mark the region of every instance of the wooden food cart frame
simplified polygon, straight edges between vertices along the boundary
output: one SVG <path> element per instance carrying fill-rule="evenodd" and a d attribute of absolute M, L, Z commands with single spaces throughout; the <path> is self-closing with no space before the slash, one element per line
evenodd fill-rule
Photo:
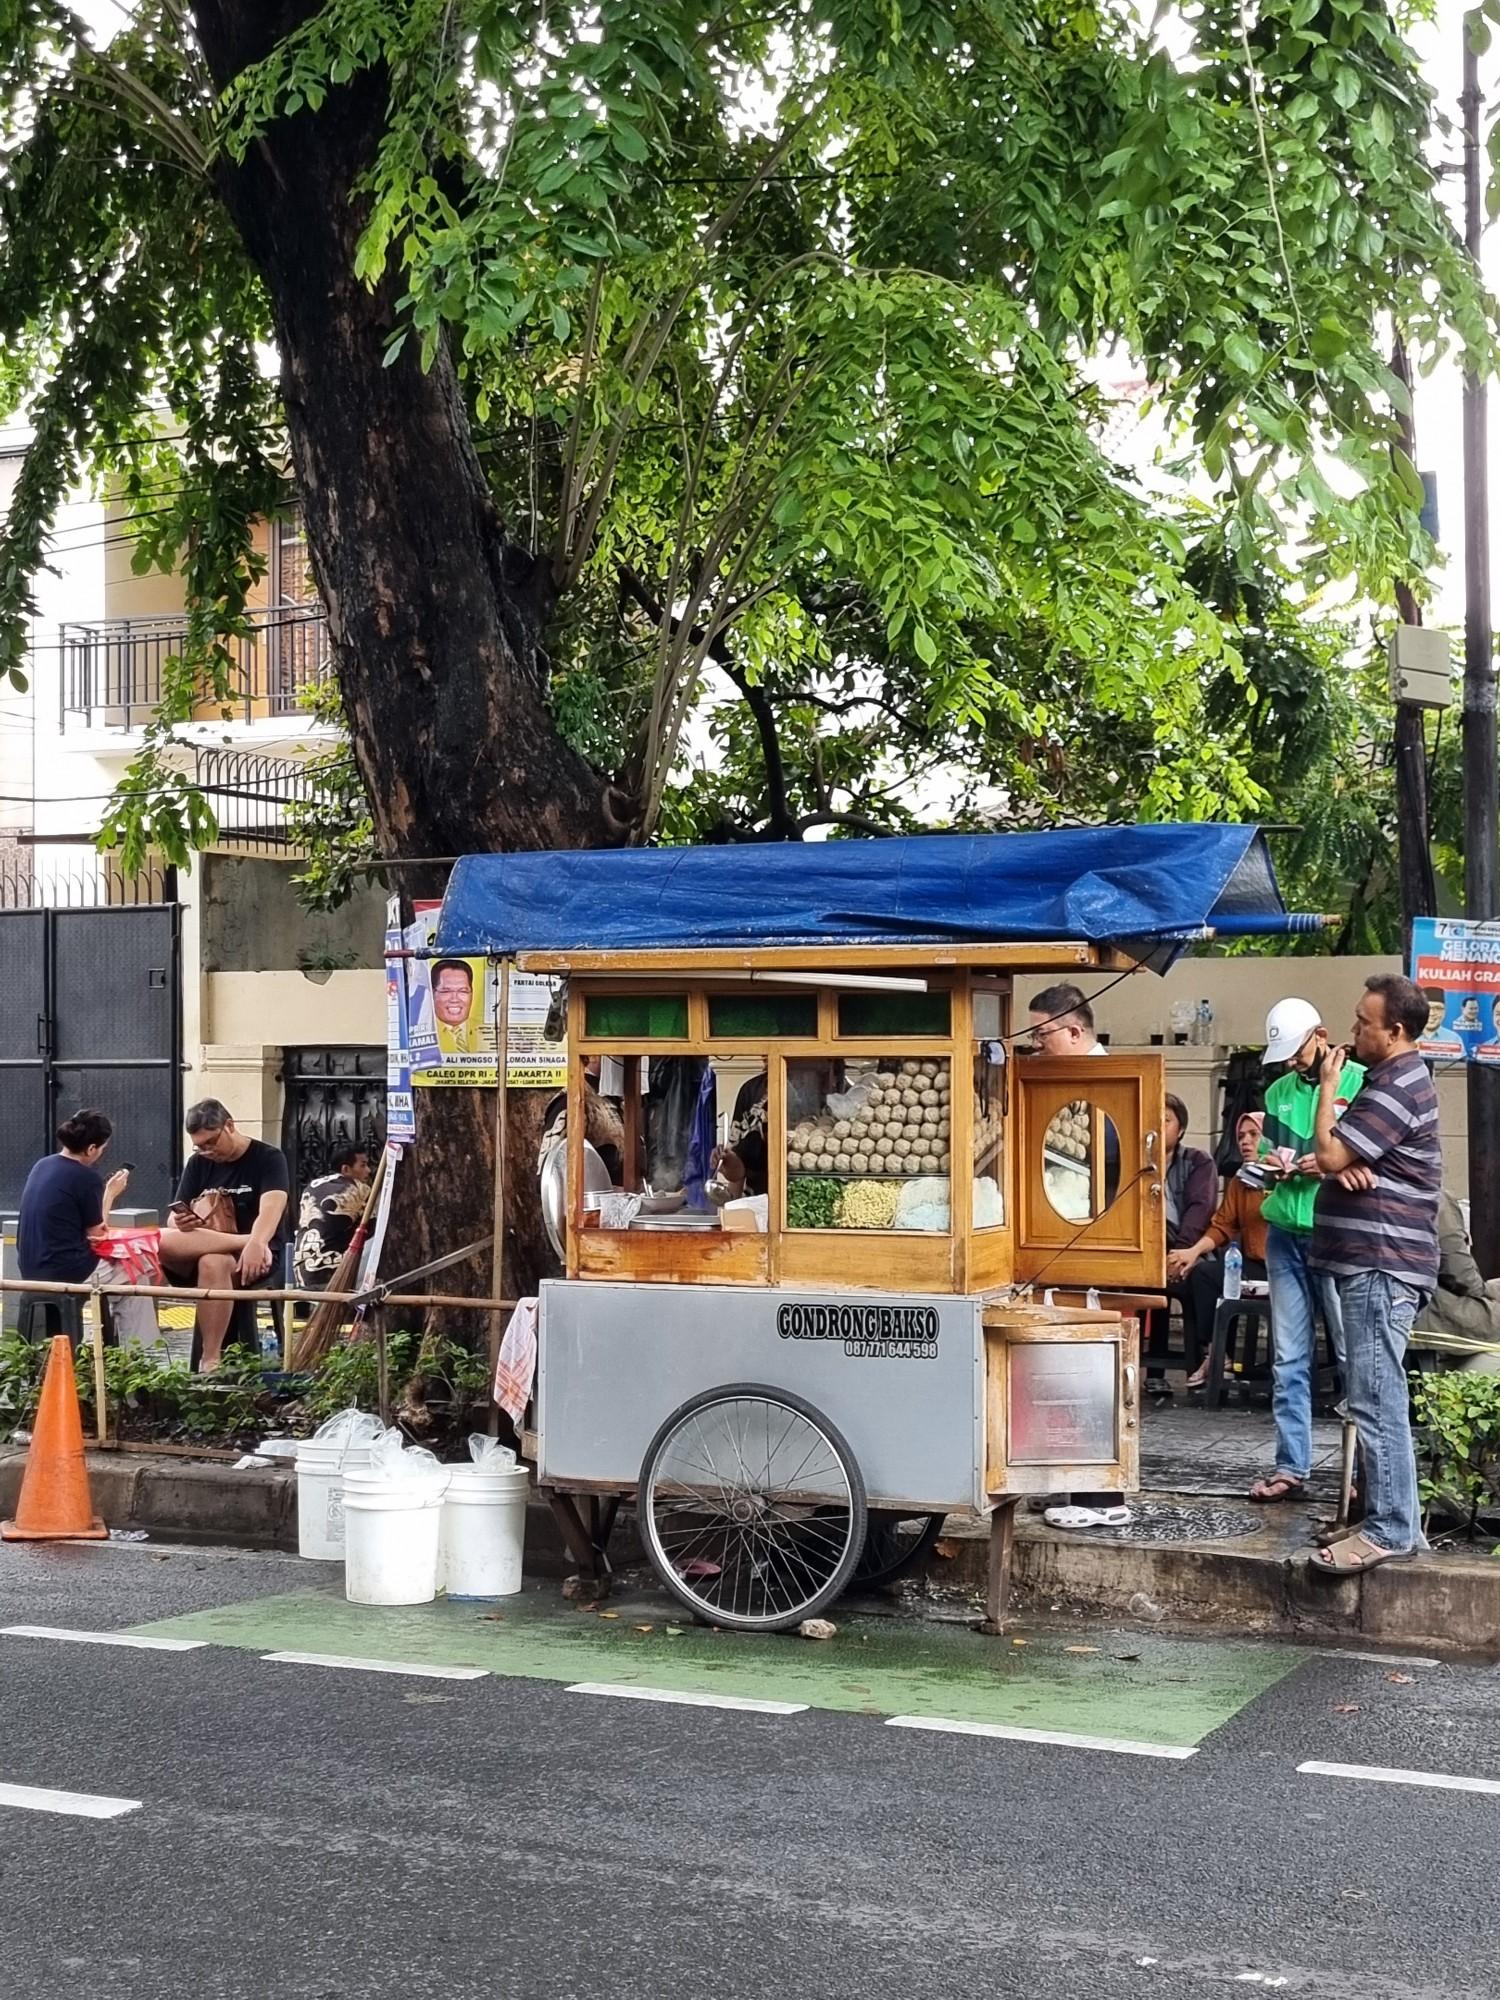
<path fill-rule="evenodd" d="M 1124 954 L 1080 945 L 923 947 L 890 944 L 821 951 L 768 948 L 730 953 L 518 953 L 513 963 L 524 973 L 566 978 L 569 1062 L 565 1269 L 567 1281 L 980 1298 L 984 1302 L 985 1494 L 994 1511 L 986 1628 L 999 1631 L 1005 1619 L 1015 1501 L 1069 1482 L 1124 1493 L 1138 1482 L 1139 1368 L 1137 1323 L 1129 1309 L 1018 1312 L 1011 1300 L 1037 1284 L 1158 1290 L 1165 1282 L 1160 1170 L 1164 1075 L 1159 1054 L 1014 1061 L 1016 981 L 1045 984 L 1070 975 L 1128 975 L 1140 968 Z M 662 1056 L 766 1070 L 768 1222 L 765 1230 L 664 1232 L 593 1227 L 583 1205 L 588 1060 L 611 1057 L 623 1065 L 623 1187 L 642 1187 L 641 1064 Z M 804 1229 L 787 1225 L 788 1068 L 796 1063 L 897 1061 L 939 1062 L 949 1078 L 948 1230 Z M 1008 1441 L 1007 1343 L 1106 1342 L 1118 1351 L 1119 1413 L 1114 1462 L 1068 1467 L 1015 1464 Z M 1100 1146 L 1093 1217 L 1068 1220 L 1051 1205 L 1041 1171 L 1041 1138 L 1057 1111 L 1081 1100 L 1114 1125 L 1121 1171 L 1112 1199 L 1104 1200 Z M 997 1039 L 1006 1050 L 999 1172 L 1004 1221 L 974 1226 L 974 1049 Z M 573 1554 L 599 1583 L 608 1576 L 607 1542 L 627 1484 L 581 1477 L 547 1482 L 547 1495 Z M 948 1032 L 841 1033 L 839 1000 L 883 983 L 948 997 Z M 809 1026 L 804 1033 L 714 1033 L 714 1002 L 805 994 Z M 669 1002 L 684 1032 L 653 1035 L 591 1032 L 589 1008 L 597 999 Z M 990 996 L 998 1037 L 976 1035 L 976 999 Z M 539 1457 L 536 1433 L 527 1433 L 528 1456 Z"/>
<path fill-rule="evenodd" d="M 568 981 L 568 1106 L 562 1278 L 544 1285 L 534 1425 L 522 1439 L 581 1567 L 607 1585 L 609 1532 L 621 1498 L 634 1489 L 651 1560 L 669 1591 L 684 1593 L 647 1532 L 661 1441 L 705 1403 L 743 1401 L 792 1378 L 829 1385 L 833 1335 L 803 1322 L 832 1316 L 842 1353 L 888 1363 L 918 1358 L 878 1340 L 841 1337 L 863 1314 L 934 1326 L 931 1341 L 904 1343 L 944 1355 L 949 1418 L 971 1327 L 973 1486 L 963 1502 L 888 1467 L 872 1474 L 876 1503 L 993 1514 L 988 1629 L 1004 1623 L 1015 1502 L 1062 1486 L 1126 1492 L 1137 1484 L 1139 1435 L 1138 1307 L 1165 1287 L 1162 1054 L 1013 1059 L 1016 1014 L 1038 986 L 1164 967 L 1195 938 L 1317 928 L 1322 920 L 1287 916 L 1260 835 L 1248 828 L 1155 826 L 779 848 L 471 857 L 454 869 L 434 954 L 489 958 L 501 967 L 497 1031 L 504 1098 L 508 967 Z M 622 1193 L 642 1186 L 642 1059 L 681 1057 L 766 1071 L 766 1228 L 651 1227 L 606 1196 L 585 1206 L 586 1059 L 623 1063 Z M 886 1063 L 891 1059 L 947 1066 L 947 1155 L 929 1172 L 933 1132 L 900 1149 L 919 1179 L 947 1180 L 947 1227 L 789 1226 L 789 1074 L 794 1064 Z M 1002 1077 L 1000 1218 L 975 1225 L 974 1082 L 977 1049 Z M 949 994 L 946 1033 L 888 1026 L 841 1034 L 840 1000 L 861 986 Z M 714 1034 L 716 1000 L 807 994 L 811 1009 L 798 1029 Z M 635 1474 L 611 1429 L 620 1403 L 660 1393 L 666 1418 Z M 1049 1191 L 1042 1139 L 1052 1129 L 1072 1175 L 1087 1182 L 1085 1213 L 1070 1215 Z M 591 1023 L 593 1000 L 670 1001 L 644 1029 Z M 1010 1361 L 1047 1353 L 1053 1393 L 1020 1398 Z M 899 1377 L 897 1418 L 921 1423 L 920 1380 L 937 1385 L 941 1372 Z M 1099 1290 L 1111 1303 L 1032 1304 L 1032 1286 Z M 719 1341 L 724 1355 L 755 1353 L 773 1364 L 753 1381 L 715 1367 Z M 815 1172 L 836 1179 L 908 1179 L 878 1166 L 841 1175 L 823 1147 Z M 496 1223 L 504 1212 L 504 1118 L 497 1102 Z M 550 1449 L 552 1425 L 587 1404 L 566 1449 Z M 1068 1387 L 1069 1368 L 1094 1375 L 1093 1400 Z M 1108 1422 L 1097 1387 L 1101 1364 L 1115 1384 Z M 680 1376 L 662 1381 L 649 1365 L 669 1353 Z M 847 1510 L 863 1529 L 864 1485 Z M 548 1342 L 550 1297 L 563 1346 Z M 829 1403 L 827 1429 L 851 1420 Z M 549 1386 L 548 1353 L 566 1362 Z M 670 1379 L 694 1389 L 681 1406 Z"/>

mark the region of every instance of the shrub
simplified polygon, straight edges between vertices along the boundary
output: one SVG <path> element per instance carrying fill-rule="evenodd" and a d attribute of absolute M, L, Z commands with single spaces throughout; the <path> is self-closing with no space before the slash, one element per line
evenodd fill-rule
<path fill-rule="evenodd" d="M 1413 1411 L 1421 1498 L 1426 1511 L 1438 1504 L 1464 1518 L 1471 1535 L 1482 1510 L 1500 1507 L 1500 1377 L 1462 1369 L 1419 1376 L 1413 1381 Z"/>

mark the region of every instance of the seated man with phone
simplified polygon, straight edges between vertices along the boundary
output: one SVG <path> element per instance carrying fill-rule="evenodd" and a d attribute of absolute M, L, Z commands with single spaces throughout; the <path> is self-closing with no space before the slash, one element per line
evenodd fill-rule
<path fill-rule="evenodd" d="M 206 1289 L 247 1290 L 276 1279 L 283 1266 L 290 1181 L 286 1159 L 280 1149 L 239 1133 L 227 1109 L 218 1100 L 206 1099 L 189 1108 L 184 1123 L 194 1151 L 183 1170 L 161 1247 L 163 1266 L 171 1280 L 196 1283 Z M 201 1344 L 200 1369 L 207 1373 L 218 1366 L 234 1310 L 230 1300 L 199 1301 L 196 1326 Z"/>

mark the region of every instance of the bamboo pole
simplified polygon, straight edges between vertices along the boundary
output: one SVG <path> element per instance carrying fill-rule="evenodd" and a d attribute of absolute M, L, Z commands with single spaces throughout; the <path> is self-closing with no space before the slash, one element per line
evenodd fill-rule
<path fill-rule="evenodd" d="M 396 1293 L 384 1294 L 377 1290 L 336 1294 L 296 1288 L 253 1288 L 249 1290 L 154 1286 L 109 1286 L 110 1299 L 142 1297 L 183 1304 L 203 1301 L 242 1302 L 302 1302 L 313 1304 L 331 1299 L 339 1303 L 368 1306 L 378 1300 L 386 1305 L 412 1308 L 439 1307 L 492 1312 L 510 1312 L 517 1301 L 501 1297 L 472 1295 Z M 0 1278 L 0 1293 L 92 1296 L 95 1288 L 88 1284 Z"/>
<path fill-rule="evenodd" d="M 503 1289 L 506 1194 L 510 971 L 510 960 L 499 960 L 496 1006 L 496 1035 L 497 1069 L 494 1116 L 494 1149 L 492 1289 L 498 1299 Z M 490 1315 L 488 1348 L 489 1362 L 488 1378 L 491 1392 L 495 1381 L 503 1332 L 499 1309 Z M 498 1436 L 500 1413 L 491 1393 L 487 1395 L 487 1430 L 490 1436 Z"/>
<path fill-rule="evenodd" d="M 385 1311 L 380 1305 L 370 1307 L 367 1315 L 375 1343 L 377 1359 L 377 1404 L 382 1423 L 389 1429 L 392 1422 L 390 1395 L 388 1331 Z"/>
<path fill-rule="evenodd" d="M 98 1440 L 102 1445 L 108 1439 L 108 1423 L 104 1347 L 104 1310 L 102 1296 L 96 1289 L 93 1294 L 91 1316 L 91 1339 L 95 1393 L 96 1432 Z"/>

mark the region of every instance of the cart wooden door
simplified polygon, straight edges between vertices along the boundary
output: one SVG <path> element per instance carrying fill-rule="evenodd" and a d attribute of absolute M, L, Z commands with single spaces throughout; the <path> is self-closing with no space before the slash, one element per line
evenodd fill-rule
<path fill-rule="evenodd" d="M 1020 1060 L 1015 1067 L 1016 1278 L 1051 1285 L 1158 1289 L 1165 1284 L 1165 1228 L 1163 1190 L 1164 1061 L 1160 1056 L 1107 1056 L 1089 1058 Z"/>

